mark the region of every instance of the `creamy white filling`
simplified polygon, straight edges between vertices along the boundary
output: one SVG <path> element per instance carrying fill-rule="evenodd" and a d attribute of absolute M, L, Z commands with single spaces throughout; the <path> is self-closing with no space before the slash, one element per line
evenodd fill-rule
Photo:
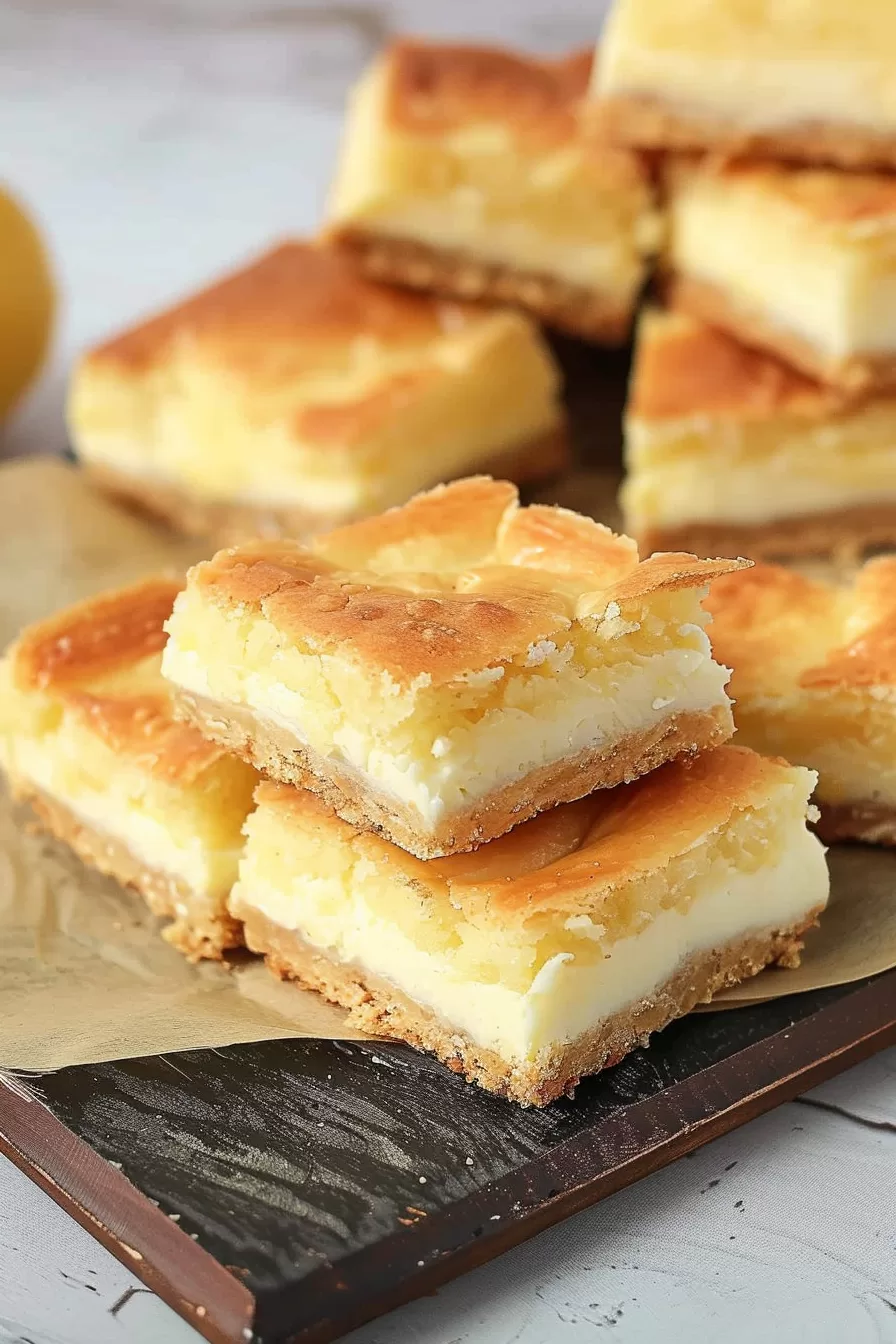
<path fill-rule="evenodd" d="M 875 69 L 871 48 L 863 59 L 845 59 L 842 52 L 826 58 L 789 57 L 786 50 L 737 52 L 729 41 L 726 49 L 692 53 L 667 44 L 653 49 L 620 31 L 611 18 L 601 45 L 601 58 L 596 67 L 596 92 L 606 96 L 643 96 L 677 104 L 681 113 L 731 119 L 737 127 L 758 131 L 837 123 L 881 133 L 896 132 L 896 86 L 889 63 L 883 59 Z M 694 17 L 695 45 L 699 47 L 699 18 Z"/>
<path fill-rule="evenodd" d="M 500 788 L 525 777 L 531 770 L 568 758 L 587 748 L 606 749 L 630 734 L 647 731 L 673 713 L 710 710 L 729 703 L 724 688 L 730 673 L 714 661 L 706 634 L 695 627 L 690 631 L 701 647 L 670 649 L 653 656 L 619 681 L 612 696 L 589 684 L 588 678 L 558 678 L 553 714 L 537 715 L 509 706 L 488 714 L 459 741 L 449 733 L 437 736 L 421 755 L 397 754 L 387 742 L 373 740 L 366 726 L 344 723 L 324 754 L 375 782 L 379 792 L 395 801 L 415 808 L 425 825 L 432 826 Z M 292 735 L 304 747 L 312 734 L 308 716 L 315 712 L 297 691 L 250 675 L 245 678 L 243 701 L 259 718 Z M 197 653 L 179 648 L 171 638 L 164 652 L 163 673 L 169 680 L 192 694 L 218 700 Z M 314 746 L 322 749 L 315 734 Z"/>
<path fill-rule="evenodd" d="M 799 451 L 788 453 L 785 442 L 781 452 L 763 460 L 748 458 L 736 460 L 727 455 L 721 433 L 716 453 L 705 451 L 686 459 L 633 465 L 621 492 L 627 527 L 637 532 L 652 524 L 673 526 L 691 522 L 724 522 L 758 524 L 806 514 L 831 512 L 864 505 L 896 503 L 896 444 L 870 449 L 864 458 L 825 456 L 823 436 L 806 433 Z M 638 456 L 638 432 L 630 426 L 632 459 Z M 644 429 L 642 443 L 646 445 L 653 430 Z"/>
<path fill-rule="evenodd" d="M 489 220 L 482 217 L 482 197 L 467 187 L 450 196 L 396 206 L 381 204 L 364 213 L 379 232 L 400 239 L 408 239 L 442 250 L 465 252 L 479 260 L 552 277 L 618 298 L 619 303 L 627 303 L 634 289 L 639 285 L 644 263 L 634 246 L 636 234 L 620 227 L 614 235 L 578 241 L 546 235 L 521 219 Z M 644 251 L 653 250 L 658 226 L 645 221 L 642 228 Z"/>
<path fill-rule="evenodd" d="M 855 246 L 834 238 L 802 215 L 796 207 L 744 184 L 705 185 L 696 177 L 671 202 L 670 260 L 679 273 L 720 287 L 746 315 L 754 312 L 786 332 L 801 338 L 828 359 L 841 359 L 853 355 L 882 355 L 896 350 L 896 272 L 876 266 L 872 281 Z"/>
<path fill-rule="evenodd" d="M 341 961 L 355 964 L 390 981 L 402 992 L 507 1061 L 521 1064 L 533 1061 L 546 1049 L 570 1043 L 608 1018 L 650 997 L 688 957 L 725 946 L 740 937 L 795 925 L 805 913 L 827 900 L 828 876 L 823 847 L 801 824 L 778 862 L 749 875 L 719 861 L 707 874 L 706 886 L 685 911 L 662 911 L 643 932 L 611 944 L 602 960 L 583 962 L 568 953 L 558 954 L 540 968 L 526 992 L 458 977 L 449 958 L 421 950 L 397 925 L 379 915 L 375 904 L 356 885 L 337 922 L 330 916 L 331 903 L 316 900 L 315 877 L 299 873 L 291 889 L 285 892 L 244 873 L 234 891 L 234 902 L 255 908 L 281 927 L 298 932 L 304 940 Z"/>
<path fill-rule="evenodd" d="M 98 790 L 85 787 L 74 790 L 62 783 L 53 754 L 28 741 L 18 740 L 9 749 L 9 767 L 20 777 L 28 780 L 74 815 L 79 821 L 125 846 L 133 858 L 150 869 L 182 881 L 193 893 L 216 903 L 223 902 L 236 878 L 242 848 L 210 850 L 199 837 L 192 837 L 188 845 L 177 843 L 165 825 L 141 808 L 138 801 L 109 790 Z"/>

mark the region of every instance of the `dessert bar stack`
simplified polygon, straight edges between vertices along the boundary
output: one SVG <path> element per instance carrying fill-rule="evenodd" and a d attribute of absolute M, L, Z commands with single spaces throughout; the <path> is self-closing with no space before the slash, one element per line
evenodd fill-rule
<path fill-rule="evenodd" d="M 887 761 L 886 564 L 869 568 L 853 590 L 792 589 L 736 555 L 830 548 L 841 541 L 894 540 L 896 497 L 891 431 L 896 403 L 896 327 L 888 329 L 890 222 L 889 131 L 862 140 L 863 109 L 846 125 L 849 88 L 826 86 L 825 24 L 802 17 L 804 64 L 825 97 L 792 125 L 784 95 L 752 141 L 742 128 L 754 95 L 779 74 L 746 4 L 618 0 L 604 50 L 548 61 L 491 49 L 400 40 L 384 51 L 355 89 L 323 236 L 283 242 L 246 267 L 85 355 L 72 378 L 68 418 L 82 465 L 99 486 L 224 547 L 181 580 L 156 579 L 88 601 L 24 631 L 0 665 L 0 757 L 14 791 L 89 864 L 141 890 L 176 945 L 194 959 L 248 946 L 274 971 L 346 1007 L 358 1027 L 432 1051 L 455 1072 L 523 1105 L 545 1105 L 717 992 L 775 963 L 792 966 L 829 893 L 824 848 L 807 826 L 818 768 L 827 832 L 890 838 L 896 789 Z M 605 344 L 623 343 L 661 239 L 661 199 L 670 222 L 661 264 L 668 303 L 642 312 L 627 421 L 629 468 L 623 504 L 637 542 L 564 508 L 520 504 L 516 485 L 556 473 L 569 459 L 559 374 L 539 324 Z M 708 598 L 743 700 L 742 737 L 735 746 L 727 667 L 710 645 Z M 698 87 L 705 65 L 710 109 L 675 94 Z M 782 165 L 784 152 L 829 166 Z M 814 615 L 797 635 L 802 598 Z M 846 721 L 856 750 L 837 746 Z"/>
<path fill-rule="evenodd" d="M 454 1071 L 522 1104 L 545 1105 L 717 991 L 773 962 L 792 963 L 828 895 L 823 847 L 805 826 L 813 773 L 726 743 L 733 729 L 725 668 L 713 659 L 701 601 L 711 581 L 743 565 L 669 553 L 640 561 L 633 543 L 587 518 L 553 507 L 520 507 L 515 486 L 480 476 L 437 489 L 395 509 L 308 542 L 259 541 L 226 550 L 193 569 L 171 615 L 163 665 L 179 713 L 206 737 L 263 773 L 229 910 L 274 972 L 320 992 L 350 1010 L 356 1026 L 431 1050 Z"/>
<path fill-rule="evenodd" d="M 605 34 L 590 113 L 593 125 L 621 147 L 655 153 L 667 215 L 667 234 L 659 269 L 667 310 L 641 316 L 626 433 L 628 476 L 622 499 L 627 527 L 644 543 L 769 558 L 896 543 L 896 22 L 889 0 L 814 0 L 810 3 L 768 5 L 762 0 L 616 0 Z"/>

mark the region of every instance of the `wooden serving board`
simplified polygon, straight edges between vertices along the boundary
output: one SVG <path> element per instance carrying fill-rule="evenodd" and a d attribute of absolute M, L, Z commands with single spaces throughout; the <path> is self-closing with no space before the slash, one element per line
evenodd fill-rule
<path fill-rule="evenodd" d="M 144 1281 L 211 1341 L 325 1341 L 442 1283 L 896 1041 L 896 970 L 862 983 L 782 998 L 766 1004 L 689 1016 L 615 1067 L 581 1084 L 574 1099 L 528 1112 L 466 1085 L 439 1064 L 400 1045 L 283 1041 L 69 1068 L 26 1083 L 0 1079 L 0 1148 Z M 619 460 L 620 421 L 628 359 L 569 344 L 561 347 L 579 462 L 588 475 L 571 477 L 550 494 L 559 502 L 608 516 Z M 604 481 L 606 508 L 596 500 Z"/>
<path fill-rule="evenodd" d="M 402 1046 L 373 1043 L 274 1042 L 65 1069 L 33 1084 L 36 1101 L 0 1085 L 0 1148 L 166 1301 L 211 1341 L 330 1341 L 369 1318 L 420 1295 L 896 1041 L 896 970 L 862 984 L 781 999 L 760 1006 L 691 1016 L 672 1026 L 615 1068 L 581 1084 L 574 1100 L 563 1100 L 542 1111 L 525 1111 L 466 1084 L 437 1063 Z"/>

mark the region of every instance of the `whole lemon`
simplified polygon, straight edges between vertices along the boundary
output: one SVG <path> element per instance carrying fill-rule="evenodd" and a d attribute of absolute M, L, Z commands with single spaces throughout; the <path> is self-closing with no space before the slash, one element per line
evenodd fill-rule
<path fill-rule="evenodd" d="M 55 292 L 48 258 L 37 229 L 21 205 L 5 189 L 0 189 L 0 417 L 4 417 L 23 394 L 41 367 L 50 340 L 55 302 Z"/>

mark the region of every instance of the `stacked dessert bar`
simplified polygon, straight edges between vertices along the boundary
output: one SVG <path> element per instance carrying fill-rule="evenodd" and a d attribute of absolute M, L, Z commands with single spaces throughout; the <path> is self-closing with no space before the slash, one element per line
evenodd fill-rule
<path fill-rule="evenodd" d="M 662 288 L 671 312 L 648 312 L 641 318 L 627 425 L 628 480 L 622 498 L 627 527 L 644 542 L 766 558 L 896 543 L 896 133 L 893 8 L 886 0 L 828 0 L 776 5 L 738 0 L 617 0 L 608 22 L 591 110 L 593 125 L 621 147 L 656 153 L 667 212 L 667 236 L 661 262 Z"/>
<path fill-rule="evenodd" d="M 671 553 L 639 561 L 633 544 L 589 519 L 552 507 L 520 507 L 514 486 L 473 477 L 420 496 L 405 506 L 310 542 L 256 542 L 225 551 L 193 569 L 174 607 L 162 664 L 179 711 L 200 733 L 263 773 L 229 910 L 274 972 L 311 987 L 351 1010 L 356 1025 L 433 1050 L 451 1069 L 521 1103 L 544 1105 L 722 988 L 776 961 L 792 961 L 828 895 L 822 847 L 805 826 L 813 773 L 725 743 L 733 729 L 724 669 L 712 657 L 701 600 L 710 581 L 740 565 Z"/>
<path fill-rule="evenodd" d="M 746 561 L 695 556 L 812 549 L 896 535 L 896 480 L 889 437 L 896 409 L 896 333 L 887 320 L 891 185 L 877 170 L 890 143 L 869 103 L 848 125 L 826 75 L 824 26 L 785 6 L 807 77 L 781 86 L 759 19 L 720 0 L 619 0 L 598 66 L 589 52 L 549 61 L 478 48 L 397 41 L 356 88 L 323 237 L 285 242 L 235 274 L 85 355 L 73 378 L 69 410 L 73 441 L 92 479 L 182 529 L 232 544 L 179 581 L 155 580 L 83 604 L 24 631 L 0 665 L 0 756 L 14 791 L 91 865 L 139 889 L 190 957 L 221 957 L 243 943 L 288 977 L 346 1007 L 359 1027 L 432 1051 L 454 1071 L 522 1104 L 546 1105 L 721 989 L 774 964 L 793 964 L 829 893 L 823 847 L 807 826 L 817 764 L 828 831 L 886 838 L 896 831 L 896 782 L 888 765 L 889 569 L 871 569 L 853 591 L 806 590 L 807 630 L 782 652 L 798 595 Z M 568 444 L 557 369 L 538 323 L 604 344 L 624 342 L 661 236 L 662 197 L 671 221 L 662 264 L 669 305 L 643 313 L 628 418 L 630 472 L 624 509 L 643 546 L 575 512 L 520 503 L 515 485 L 478 471 L 530 481 L 565 466 Z M 713 656 L 705 597 L 744 697 L 744 745 L 733 745 L 727 668 Z M 743 149 L 836 162 L 835 169 L 701 158 L 700 151 Z M 738 99 L 746 82 L 780 96 L 758 132 Z M 842 722 L 859 737 L 852 755 L 836 747 Z M 720 83 L 720 48 L 738 57 Z M 862 789 L 869 762 L 880 786 Z"/>

